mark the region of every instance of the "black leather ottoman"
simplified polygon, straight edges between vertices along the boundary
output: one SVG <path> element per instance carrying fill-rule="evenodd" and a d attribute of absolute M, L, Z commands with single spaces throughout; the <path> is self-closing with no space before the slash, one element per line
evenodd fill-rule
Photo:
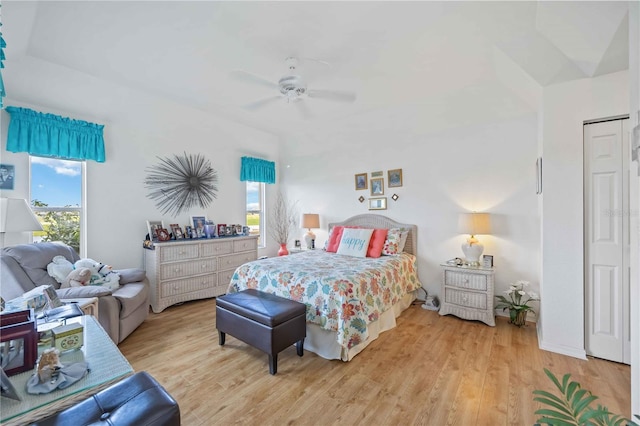
<path fill-rule="evenodd" d="M 227 294 L 216 299 L 216 325 L 219 335 L 219 345 L 225 345 L 225 332 L 268 354 L 269 358 L 269 370 L 272 375 L 277 373 L 277 354 L 295 342 L 298 356 L 303 356 L 303 347 L 306 334 L 306 305 L 298 302 L 253 289 L 248 289 L 240 292 Z"/>
<path fill-rule="evenodd" d="M 104 425 L 115 426 L 180 426 L 180 412 L 178 404 L 154 378 L 145 372 L 139 372 L 117 383 L 65 410 L 30 425 L 33 426 Z"/>

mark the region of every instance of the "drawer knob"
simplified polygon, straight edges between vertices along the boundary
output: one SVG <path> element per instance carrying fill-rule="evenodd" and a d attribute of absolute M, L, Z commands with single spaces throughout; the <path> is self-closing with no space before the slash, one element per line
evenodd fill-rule
<path fill-rule="evenodd" d="M 181 255 L 183 255 L 187 253 L 183 251 L 182 251 L 178 253 Z"/>
<path fill-rule="evenodd" d="M 469 283 L 469 279 L 466 279 L 466 278 L 462 280 L 463 283 L 468 284 Z"/>
<path fill-rule="evenodd" d="M 202 264 L 201 267 L 202 269 L 203 267 L 203 269 L 207 267 L 207 265 L 206 264 Z"/>
<path fill-rule="evenodd" d="M 178 271 L 179 273 L 181 269 L 179 268 L 177 268 L 173 271 L 177 273 Z"/>
<path fill-rule="evenodd" d="M 216 247 L 215 250 L 218 251 L 220 250 L 220 247 Z"/>

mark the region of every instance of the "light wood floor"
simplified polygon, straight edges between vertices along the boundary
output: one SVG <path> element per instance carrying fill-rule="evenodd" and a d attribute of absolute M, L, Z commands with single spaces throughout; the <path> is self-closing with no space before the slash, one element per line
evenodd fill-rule
<path fill-rule="evenodd" d="M 541 406 L 532 399 L 532 391 L 537 388 L 553 391 L 552 384 L 544 374 L 543 367 L 548 368 L 558 376 L 567 373 L 601 398 L 597 401 L 628 418 L 630 411 L 630 367 L 598 359 L 580 360 L 540 350 L 534 324 L 518 329 L 499 316 L 496 328 L 439 314 L 414 305 L 399 318 L 397 328 L 385 333 L 349 363 L 325 360 L 309 352 L 298 358 L 294 346 L 280 353 L 277 375 L 271 376 L 268 371 L 267 355 L 229 336 L 224 347 L 219 347 L 215 323 L 215 298 L 171 307 L 160 314 L 151 313 L 148 320 L 119 346 L 136 371 L 147 370 L 179 401 L 184 426 L 240 424 L 309 425 L 341 424 L 392 425 L 531 425 L 537 420 L 533 412 Z"/>

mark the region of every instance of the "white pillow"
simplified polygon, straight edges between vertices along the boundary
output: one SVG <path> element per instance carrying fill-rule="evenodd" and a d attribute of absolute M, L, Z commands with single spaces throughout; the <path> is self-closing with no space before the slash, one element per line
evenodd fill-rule
<path fill-rule="evenodd" d="M 369 244 L 373 231 L 373 229 L 367 229 L 345 228 L 342 235 L 339 247 L 338 246 L 337 254 L 349 255 L 356 257 L 366 257 Z"/>

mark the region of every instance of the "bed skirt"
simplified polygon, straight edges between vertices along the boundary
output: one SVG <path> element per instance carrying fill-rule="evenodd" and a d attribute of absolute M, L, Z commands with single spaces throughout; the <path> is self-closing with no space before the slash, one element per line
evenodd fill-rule
<path fill-rule="evenodd" d="M 336 332 L 331 332 L 322 328 L 315 324 L 307 323 L 306 333 L 307 333 L 304 343 L 304 349 L 315 353 L 321 357 L 327 359 L 340 359 L 344 361 L 349 361 L 364 349 L 372 342 L 383 332 L 392 329 L 396 327 L 396 319 L 403 311 L 407 309 L 416 298 L 418 291 L 414 291 L 407 294 L 397 303 L 390 309 L 386 311 L 375 321 L 368 325 L 368 339 L 350 349 L 343 348 L 337 343 Z"/>

